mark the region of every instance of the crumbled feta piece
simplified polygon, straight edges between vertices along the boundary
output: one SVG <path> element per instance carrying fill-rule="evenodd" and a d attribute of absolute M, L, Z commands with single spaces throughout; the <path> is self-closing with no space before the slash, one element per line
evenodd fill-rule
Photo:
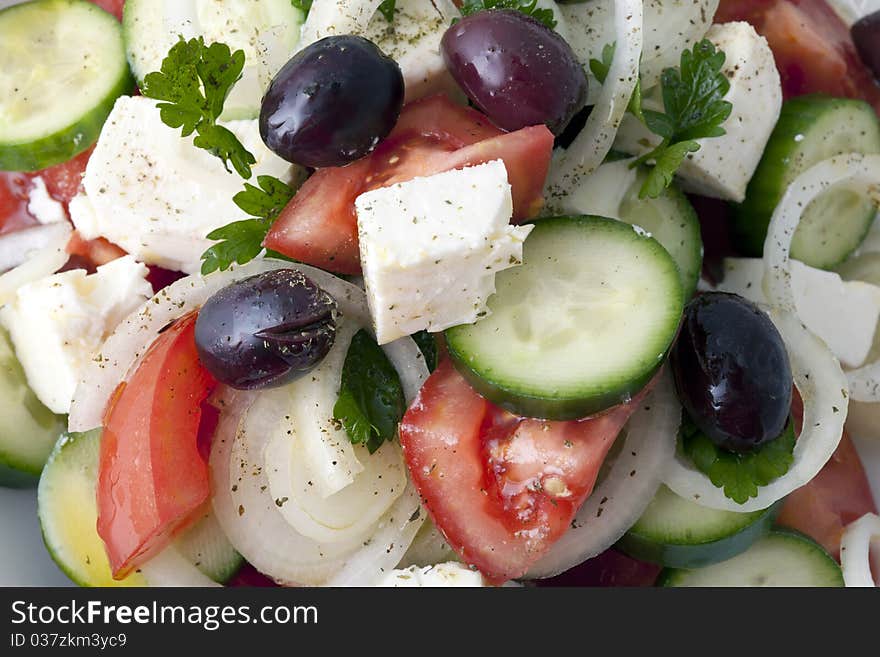
<path fill-rule="evenodd" d="M 880 287 L 858 281 L 843 281 L 838 274 L 810 267 L 799 261 L 791 260 L 791 281 L 797 312 L 806 327 L 823 340 L 842 363 L 850 367 L 857 367 L 863 364 L 871 348 L 880 315 Z M 763 287 L 764 264 L 761 259 L 729 258 L 724 261 L 725 276 L 718 289 L 738 294 L 757 303 L 766 303 Z"/>
<path fill-rule="evenodd" d="M 408 181 L 362 194 L 356 200 L 361 258 L 367 295 L 379 343 L 384 344 L 423 329 L 438 332 L 455 325 L 471 323 L 488 314 L 487 300 L 495 291 L 495 273 L 522 263 L 522 245 L 533 226 L 511 226 L 512 197 L 503 160 L 496 160 L 485 164 Z"/>
<path fill-rule="evenodd" d="M 42 224 L 47 224 L 60 222 L 67 220 L 67 214 L 62 204 L 51 197 L 47 189 L 45 182 L 42 177 L 38 176 L 32 180 L 33 187 L 29 193 L 28 206 L 28 212 Z"/>
<path fill-rule="evenodd" d="M 155 102 L 147 98 L 122 96 L 117 100 L 88 163 L 83 181 L 85 193 L 74 198 L 70 205 L 71 218 L 85 240 L 103 236 L 143 262 L 189 273 L 199 271 L 201 254 L 213 243 L 205 236 L 216 228 L 249 217 L 231 199 L 244 187 L 238 173 L 226 171 L 221 160 L 192 144 L 192 137 L 183 139 L 178 131 L 163 125 Z M 258 160 L 252 171 L 256 175 L 266 174 L 286 179 L 292 174 L 290 165 L 267 149 L 260 138 L 257 121 L 232 121 L 225 124 Z"/>
<path fill-rule="evenodd" d="M 0 318 L 8 331 L 30 386 L 42 402 L 55 413 L 68 414 L 75 389 L 85 368 L 109 333 L 128 315 L 152 295 L 152 288 L 146 279 L 148 268 L 129 255 L 97 268 L 96 274 L 88 275 L 84 269 L 65 271 L 25 285 L 18 289 L 14 299 L 0 311 Z"/>
<path fill-rule="evenodd" d="M 454 562 L 448 562 L 426 567 L 413 566 L 403 569 L 396 569 L 387 574 L 377 586 L 383 587 L 482 587 L 486 586 L 482 576 L 478 571 L 472 570 L 462 563 Z"/>

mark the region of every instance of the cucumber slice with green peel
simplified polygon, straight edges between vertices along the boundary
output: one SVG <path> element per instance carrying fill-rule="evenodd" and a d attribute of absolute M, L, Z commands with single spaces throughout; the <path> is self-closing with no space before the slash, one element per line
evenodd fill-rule
<path fill-rule="evenodd" d="M 764 510 L 747 513 L 717 510 L 700 506 L 675 494 L 665 486 L 661 487 L 641 517 L 618 543 L 617 547 L 635 558 L 669 567 L 690 569 L 702 567 L 729 559 L 749 548 L 753 543 L 769 532 L 781 506 L 781 501 Z"/>
<path fill-rule="evenodd" d="M 0 327 L 0 486 L 18 487 L 35 486 L 52 449 L 66 427 L 66 418 L 54 414 L 40 402 L 28 386 L 24 372 L 16 356 L 7 332 Z"/>
<path fill-rule="evenodd" d="M 683 308 L 683 295 L 677 266 L 667 251 L 654 239 L 624 222 L 590 215 L 541 219 L 524 243 L 524 264 L 497 274 L 496 292 L 487 303 L 492 314 L 474 324 L 454 327 L 445 332 L 449 351 L 458 369 L 478 392 L 497 404 L 517 414 L 559 420 L 581 418 L 630 400 L 655 375 L 676 335 Z"/>
<path fill-rule="evenodd" d="M 181 36 L 186 39 L 202 36 L 207 43 L 218 42 L 226 43 L 234 51 L 242 48 L 245 54 L 245 67 L 240 80 L 236 83 L 225 102 L 222 118 L 226 120 L 256 118 L 259 114 L 262 97 L 273 76 L 291 57 L 300 39 L 300 28 L 305 16 L 290 0 L 227 0 L 220 2 L 212 0 L 127 0 L 124 7 L 123 24 L 125 46 L 132 71 L 141 84 L 148 73 L 160 70 L 162 61 Z"/>
<path fill-rule="evenodd" d="M 620 219 L 630 224 L 637 225 L 650 233 L 670 254 L 678 266 L 685 298 L 689 299 L 695 293 L 702 268 L 703 250 L 699 220 L 695 210 L 683 192 L 672 183 L 658 198 L 639 198 L 639 192 L 647 175 L 644 170 L 640 170 L 633 185 L 629 189 L 620 206 Z"/>
<path fill-rule="evenodd" d="M 206 576 L 218 583 L 226 583 L 235 575 L 244 563 L 244 559 L 232 546 L 223 532 L 216 517 L 213 513 L 207 513 L 176 540 L 176 546 L 180 553 L 195 565 Z"/>
<path fill-rule="evenodd" d="M 657 586 L 672 587 L 844 587 L 841 567 L 822 547 L 809 538 L 796 532 L 777 528 L 755 543 L 746 551 L 728 560 L 698 569 L 664 569 L 656 581 Z"/>
<path fill-rule="evenodd" d="M 741 248 L 751 256 L 761 256 L 768 227 L 772 214 L 788 186 L 797 176 L 816 164 L 835 155 L 851 152 L 870 154 L 880 153 L 880 122 L 873 108 L 863 101 L 812 95 L 790 99 L 783 104 L 780 117 L 757 169 L 748 187 L 745 201 L 735 210 L 734 235 Z M 827 191 L 806 208 L 793 240 L 791 256 L 815 268 L 830 269 L 844 261 L 861 244 L 873 221 L 876 210 L 870 198 L 850 189 L 841 187 Z"/>
<path fill-rule="evenodd" d="M 101 430 L 95 430 L 85 433 L 65 434 L 57 443 L 43 471 L 38 487 L 38 514 L 45 544 L 52 558 L 71 580 L 81 586 L 92 587 L 115 586 L 148 586 L 146 579 L 138 570 L 121 580 L 113 579 L 103 542 L 97 532 L 97 509 L 96 496 Z M 177 538 L 175 545 L 182 555 L 193 562 L 205 575 L 221 583 L 228 581 L 242 565 L 243 560 L 229 543 L 212 513 L 206 516 Z"/>
<path fill-rule="evenodd" d="M 113 579 L 103 543 L 97 532 L 96 487 L 101 433 L 99 429 L 84 433 L 66 435 L 60 439 L 52 453 L 40 479 L 38 491 L 38 513 L 44 541 L 50 555 L 64 573 L 77 585 L 88 587 L 146 586 L 146 579 L 136 571 L 122 580 Z"/>
<path fill-rule="evenodd" d="M 131 91 L 134 83 L 126 60 L 120 23 L 111 15 L 87 0 L 37 0 L 0 10 L 0 59 L 3 63 L 3 74 L 0 78 L 0 170 L 35 171 L 66 161 L 90 147 L 95 142 L 116 98 Z"/>

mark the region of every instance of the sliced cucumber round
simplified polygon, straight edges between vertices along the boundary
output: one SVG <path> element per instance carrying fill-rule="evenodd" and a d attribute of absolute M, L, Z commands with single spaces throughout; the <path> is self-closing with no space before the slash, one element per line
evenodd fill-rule
<path fill-rule="evenodd" d="M 702 568 L 689 570 L 668 568 L 662 571 L 657 581 L 658 586 L 675 587 L 844 587 L 841 567 L 822 547 L 806 536 L 789 530 L 775 529 L 744 552 L 728 560 Z"/>
<path fill-rule="evenodd" d="M 131 67 L 138 81 L 142 83 L 148 73 L 160 70 L 162 61 L 181 36 L 186 39 L 202 36 L 208 43 L 224 42 L 233 50 L 243 49 L 245 56 L 245 67 L 241 78 L 233 88 L 224 105 L 223 120 L 250 119 L 258 116 L 262 97 L 273 76 L 291 57 L 300 38 L 300 27 L 304 19 L 303 13 L 289 0 L 224 0 L 177 0 L 170 2 L 151 0 L 127 0 L 124 7 L 123 20 L 125 47 Z"/>
<path fill-rule="evenodd" d="M 734 224 L 734 233 L 742 249 L 752 256 L 761 256 L 769 222 L 773 212 L 790 183 L 801 173 L 823 160 L 846 152 L 880 153 L 880 122 L 873 108 L 864 101 L 814 95 L 794 98 L 783 103 L 781 114 L 756 171 L 748 187 L 745 201 L 737 208 Z M 806 208 L 793 240 L 791 253 L 792 257 L 816 268 L 829 269 L 845 260 L 860 244 L 869 230 L 876 211 L 870 198 L 846 187 L 827 191 Z"/>
<path fill-rule="evenodd" d="M 126 60 L 120 23 L 110 14 L 86 0 L 37 0 L 3 9 L 0 13 L 0 59 L 3 63 L 3 73 L 0 77 L 0 170 L 34 171 L 66 161 L 88 148 L 95 142 L 116 98 L 133 90 L 133 82 Z"/>
<path fill-rule="evenodd" d="M 447 345 L 458 368 L 479 393 L 501 406 L 521 415 L 566 420 L 588 416 L 631 399 L 655 375 L 675 336 L 683 310 L 683 295 L 677 266 L 667 251 L 653 238 L 623 222 L 596 216 L 578 216 L 541 219 L 524 244 L 524 264 L 500 273 L 496 279 L 496 294 L 489 299 L 490 315 L 474 324 L 455 327 L 446 331 Z"/>
<path fill-rule="evenodd" d="M 28 386 L 24 372 L 16 357 L 6 330 L 0 329 L 0 485 L 18 487 L 35 485 L 53 447 L 65 428 L 65 418 L 54 414 L 40 402 Z"/>
<path fill-rule="evenodd" d="M 741 513 L 711 509 L 700 506 L 675 494 L 665 486 L 661 486 L 655 497 L 641 517 L 616 546 L 634 558 L 674 568 L 698 568 L 726 560 L 744 551 L 769 531 L 782 504 L 778 503 L 766 509 L 748 513 Z"/>
<path fill-rule="evenodd" d="M 96 492 L 101 434 L 100 429 L 84 433 L 65 434 L 57 443 L 43 471 L 38 488 L 38 514 L 45 544 L 52 558 L 71 580 L 80 586 L 93 587 L 116 586 L 147 586 L 147 580 L 138 570 L 121 580 L 114 580 L 102 540 L 97 532 L 97 515 Z M 229 543 L 212 513 L 203 518 L 175 540 L 177 549 L 207 576 L 221 583 L 228 581 L 242 565 L 243 560 Z"/>

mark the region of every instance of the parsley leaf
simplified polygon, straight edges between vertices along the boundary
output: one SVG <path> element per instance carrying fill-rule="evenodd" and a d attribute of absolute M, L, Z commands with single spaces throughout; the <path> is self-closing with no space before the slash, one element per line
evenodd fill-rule
<path fill-rule="evenodd" d="M 594 59 L 590 59 L 589 66 L 592 73 L 601 84 L 604 84 L 610 70 L 616 50 L 616 42 L 604 45 L 601 60 Z M 641 105 L 641 84 L 638 80 L 628 105 L 626 109 L 641 121 L 644 121 Z"/>
<path fill-rule="evenodd" d="M 232 201 L 253 218 L 234 222 L 217 229 L 208 234 L 206 238 L 219 241 L 203 253 L 201 271 L 204 276 L 216 270 L 226 270 L 234 263 L 243 264 L 257 257 L 263 249 L 262 243 L 275 220 L 294 194 L 294 190 L 283 182 L 271 176 L 263 175 L 257 177 L 258 187 L 245 182 L 245 189 L 234 196 Z"/>
<path fill-rule="evenodd" d="M 658 146 L 632 163 L 632 168 L 652 160 L 656 163 L 639 192 L 641 198 L 658 196 L 670 183 L 687 154 L 699 150 L 700 146 L 695 140 L 721 136 L 727 133 L 721 125 L 731 114 L 732 104 L 724 99 L 731 84 L 722 71 L 726 56 L 706 38 L 681 54 L 680 68 L 666 68 L 661 75 L 661 89 L 664 108 L 663 113 L 645 109 L 641 112 L 643 120 L 650 130 L 663 138 Z"/>
<path fill-rule="evenodd" d="M 461 16 L 468 16 L 483 10 L 500 9 L 512 9 L 532 17 L 551 29 L 555 29 L 557 24 L 552 9 L 537 7 L 537 0 L 464 0 L 460 8 Z"/>
<path fill-rule="evenodd" d="M 339 396 L 333 410 L 334 418 L 342 424 L 353 444 L 364 444 L 372 454 L 385 442 L 393 439 L 406 407 L 402 386 L 396 371 L 381 349 L 365 330 L 360 330 L 353 338 L 343 366 Z"/>
<path fill-rule="evenodd" d="M 696 427 L 685 414 L 680 435 L 682 451 L 700 471 L 707 475 L 715 487 L 722 488 L 725 496 L 741 505 L 758 494 L 758 487 L 767 485 L 787 472 L 793 461 L 793 451 L 796 441 L 791 420 L 781 435 L 759 447 L 756 451 L 745 454 L 734 453 L 718 447 Z"/>
<path fill-rule="evenodd" d="M 161 120 L 170 127 L 180 129 L 183 138 L 197 132 L 193 145 L 208 151 L 222 160 L 228 172 L 230 164 L 245 180 L 251 177 L 251 167 L 256 161 L 254 157 L 229 130 L 216 124 L 230 90 L 241 76 L 246 57 L 242 49 L 232 52 L 227 45 L 220 43 L 206 45 L 202 37 L 186 41 L 181 37 L 162 61 L 160 71 L 146 74 L 141 90 L 144 96 L 164 102 L 158 103 Z"/>
<path fill-rule="evenodd" d="M 383 0 L 383 2 L 378 6 L 378 10 L 383 16 L 388 23 L 392 23 L 394 20 L 394 16 L 396 9 L 396 0 Z"/>
<path fill-rule="evenodd" d="M 435 337 L 429 332 L 422 330 L 410 336 L 415 342 L 425 360 L 429 372 L 433 372 L 436 368 L 438 363 L 438 349 Z"/>
<path fill-rule="evenodd" d="M 291 0 L 293 7 L 303 12 L 303 18 L 307 17 L 308 14 L 311 8 L 312 2 L 314 0 Z"/>

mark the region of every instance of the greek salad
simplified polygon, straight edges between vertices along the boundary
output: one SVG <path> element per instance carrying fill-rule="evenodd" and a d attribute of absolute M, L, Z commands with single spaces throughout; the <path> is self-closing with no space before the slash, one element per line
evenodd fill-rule
<path fill-rule="evenodd" d="M 873 586 L 880 581 L 880 461 L 863 461 L 848 434 L 880 442 L 880 1 L 854 0 L 32 0 L 0 3 L 0 322 L 0 486 L 35 487 L 44 546 L 65 575 L 81 586 Z"/>

